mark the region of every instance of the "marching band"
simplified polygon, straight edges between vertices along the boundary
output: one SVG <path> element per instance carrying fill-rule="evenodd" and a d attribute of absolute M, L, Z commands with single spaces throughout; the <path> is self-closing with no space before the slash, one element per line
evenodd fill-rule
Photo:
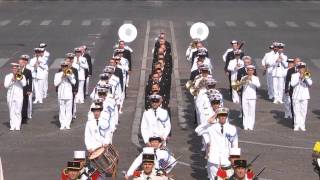
<path fill-rule="evenodd" d="M 71 129 L 71 122 L 76 116 L 76 104 L 83 104 L 87 94 L 92 101 L 88 114 L 84 132 L 84 143 L 87 151 L 75 151 L 74 160 L 67 163 L 67 168 L 62 171 L 61 180 L 92 179 L 105 179 L 110 173 L 115 180 L 119 158 L 118 152 L 113 145 L 113 136 L 117 129 L 119 122 L 119 115 L 123 113 L 127 90 L 129 86 L 130 73 L 132 69 L 132 55 L 133 51 L 126 43 L 133 41 L 135 37 L 126 38 L 123 34 L 115 48 L 111 58 L 107 58 L 98 82 L 90 93 L 88 87 L 92 73 L 92 62 L 86 46 L 81 46 L 74 49 L 74 53 L 67 53 L 65 59 L 61 62 L 59 71 L 54 74 L 54 86 L 56 87 L 59 109 L 60 130 Z M 213 58 L 209 57 L 208 49 L 204 46 L 204 42 L 208 35 L 205 24 L 197 24 L 192 25 L 205 30 L 201 33 L 190 30 L 192 41 L 186 52 L 186 58 L 190 65 L 190 78 L 185 87 L 194 98 L 195 122 L 197 126 L 194 131 L 202 138 L 202 149 L 206 165 L 209 180 L 222 179 L 236 180 L 243 179 L 251 180 L 257 177 L 249 167 L 247 161 L 241 158 L 237 128 L 231 124 L 230 109 L 225 106 L 223 94 L 218 90 L 213 63 Z M 173 66 L 173 59 L 171 53 L 171 44 L 167 41 L 165 33 L 161 32 L 156 40 L 153 50 L 152 70 L 145 87 L 145 110 L 142 115 L 140 130 L 144 146 L 143 151 L 132 163 L 125 175 L 124 179 L 172 179 L 172 170 L 177 163 L 177 159 L 167 146 L 171 137 L 170 99 L 171 77 Z M 283 104 L 285 111 L 285 118 L 293 118 L 293 131 L 306 131 L 306 118 L 308 103 L 310 98 L 309 89 L 312 85 L 311 74 L 305 62 L 301 62 L 300 58 L 289 59 L 284 52 L 285 43 L 273 42 L 269 52 L 265 53 L 261 63 L 264 68 L 268 93 L 268 98 L 276 104 Z M 35 54 L 32 59 L 27 55 L 22 55 L 17 63 L 11 63 L 11 72 L 5 76 L 4 85 L 7 89 L 7 100 L 10 116 L 10 130 L 21 130 L 21 124 L 32 118 L 32 104 L 42 103 L 47 96 L 49 71 L 48 64 L 50 53 L 45 49 L 47 45 L 43 42 L 34 50 Z M 251 57 L 245 54 L 243 48 L 244 42 L 232 40 L 231 45 L 222 56 L 226 77 L 229 81 L 230 95 L 233 103 L 240 105 L 243 130 L 254 130 L 257 95 L 257 89 L 261 87 L 256 67 L 253 63 Z"/>

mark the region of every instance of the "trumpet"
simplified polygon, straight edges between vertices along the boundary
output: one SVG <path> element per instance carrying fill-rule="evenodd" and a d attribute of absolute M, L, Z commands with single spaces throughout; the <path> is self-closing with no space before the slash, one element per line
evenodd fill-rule
<path fill-rule="evenodd" d="M 68 68 L 64 70 L 63 73 L 64 76 L 69 76 L 73 74 L 72 69 L 70 68 Z"/>
<path fill-rule="evenodd" d="M 15 79 L 19 81 L 23 79 L 23 76 L 21 72 L 19 70 L 19 72 L 15 74 Z"/>
<path fill-rule="evenodd" d="M 243 85 L 247 84 L 250 80 L 249 81 L 249 77 L 247 74 L 245 77 L 240 80 L 235 81 L 231 82 L 231 86 L 233 90 L 238 91 L 242 88 Z"/>
<path fill-rule="evenodd" d="M 303 74 L 303 78 L 306 79 L 311 77 L 311 72 L 308 70 L 306 70 Z"/>

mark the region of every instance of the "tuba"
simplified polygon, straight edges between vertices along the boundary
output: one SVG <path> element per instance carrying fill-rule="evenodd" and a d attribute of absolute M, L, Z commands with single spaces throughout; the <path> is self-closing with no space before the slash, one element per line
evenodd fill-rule
<path fill-rule="evenodd" d="M 124 24 L 120 27 L 118 31 L 118 35 L 120 39 L 127 43 L 129 43 L 135 40 L 137 36 L 137 31 L 136 27 L 132 24 L 127 23 L 125 24 Z"/>
<path fill-rule="evenodd" d="M 192 39 L 197 39 L 201 41 L 205 40 L 208 37 L 209 33 L 209 29 L 207 25 L 201 22 L 196 22 L 198 23 L 195 23 L 191 26 L 190 31 L 190 35 Z"/>

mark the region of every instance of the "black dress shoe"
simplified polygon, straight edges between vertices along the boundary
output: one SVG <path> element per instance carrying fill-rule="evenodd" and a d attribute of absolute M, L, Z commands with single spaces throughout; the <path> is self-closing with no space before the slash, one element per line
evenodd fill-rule
<path fill-rule="evenodd" d="M 27 124 L 27 119 L 24 119 L 20 122 L 23 124 Z"/>

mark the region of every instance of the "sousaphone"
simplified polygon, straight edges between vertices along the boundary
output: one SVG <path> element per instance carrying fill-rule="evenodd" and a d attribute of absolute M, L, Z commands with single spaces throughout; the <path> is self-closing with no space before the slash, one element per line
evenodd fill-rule
<path fill-rule="evenodd" d="M 135 40 L 137 36 L 137 31 L 136 27 L 132 24 L 127 23 L 125 24 L 124 24 L 119 28 L 118 33 L 119 39 L 125 41 L 123 42 L 129 43 Z"/>
<path fill-rule="evenodd" d="M 192 39 L 199 39 L 201 41 L 205 40 L 208 36 L 209 34 L 209 30 L 208 26 L 204 23 L 200 22 L 196 22 L 198 23 L 195 23 L 191 26 L 190 31 L 190 35 Z"/>

